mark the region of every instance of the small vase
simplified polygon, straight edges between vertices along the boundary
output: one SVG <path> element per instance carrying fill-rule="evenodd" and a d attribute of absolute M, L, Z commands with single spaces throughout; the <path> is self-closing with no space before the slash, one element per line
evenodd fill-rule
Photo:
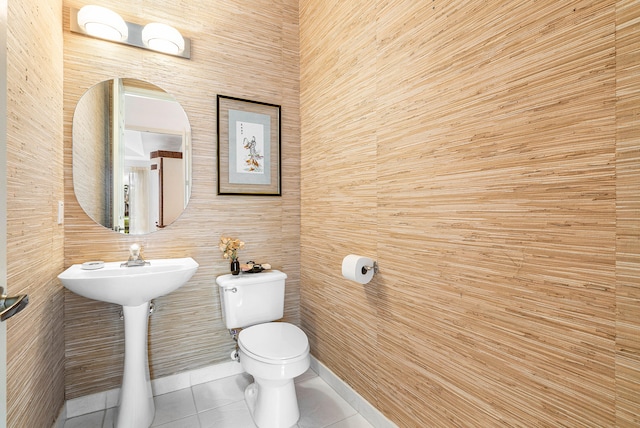
<path fill-rule="evenodd" d="M 236 259 L 234 259 L 231 261 L 230 268 L 232 275 L 238 275 L 240 272 L 240 264 L 238 260 Z"/>

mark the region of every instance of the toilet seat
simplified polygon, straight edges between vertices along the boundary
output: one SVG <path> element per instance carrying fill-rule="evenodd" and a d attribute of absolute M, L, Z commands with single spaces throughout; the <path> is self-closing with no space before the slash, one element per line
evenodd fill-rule
<path fill-rule="evenodd" d="M 258 324 L 242 330 L 238 337 L 238 344 L 242 351 L 254 359 L 267 363 L 274 364 L 292 363 L 303 359 L 307 357 L 309 350 L 308 338 L 304 332 L 298 327 L 292 324 L 283 322 L 269 322 L 271 323 Z"/>

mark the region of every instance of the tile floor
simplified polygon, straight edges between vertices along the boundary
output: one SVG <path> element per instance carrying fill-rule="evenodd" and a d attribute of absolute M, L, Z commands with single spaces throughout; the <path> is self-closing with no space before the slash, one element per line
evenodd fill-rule
<path fill-rule="evenodd" d="M 256 428 L 244 400 L 243 390 L 252 380 L 248 374 L 239 374 L 183 389 L 155 397 L 156 412 L 152 427 L 167 428 Z M 296 379 L 296 388 L 301 416 L 295 428 L 374 428 L 368 422 L 321 378 L 311 369 Z M 64 428 L 114 428 L 116 408 L 109 409 L 71 418 L 65 421 Z"/>

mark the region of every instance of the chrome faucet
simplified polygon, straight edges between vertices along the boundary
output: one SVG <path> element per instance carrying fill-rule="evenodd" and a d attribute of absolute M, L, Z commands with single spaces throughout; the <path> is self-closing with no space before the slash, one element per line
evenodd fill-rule
<path fill-rule="evenodd" d="M 129 259 L 125 262 L 121 264 L 121 267 L 134 267 L 141 266 L 150 265 L 150 262 L 145 261 L 141 255 L 141 246 L 138 244 L 132 244 L 129 249 Z"/>

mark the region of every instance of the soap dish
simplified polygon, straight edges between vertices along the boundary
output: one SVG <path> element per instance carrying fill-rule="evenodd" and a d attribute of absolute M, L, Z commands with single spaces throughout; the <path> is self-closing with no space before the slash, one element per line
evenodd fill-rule
<path fill-rule="evenodd" d="M 250 261 L 245 264 L 241 266 L 243 274 L 244 273 L 251 273 L 249 274 L 257 273 L 261 272 L 265 270 L 271 269 L 271 266 L 268 264 L 257 264 L 252 261 Z"/>
<path fill-rule="evenodd" d="M 89 261 L 91 262 L 86 262 L 82 264 L 81 268 L 84 270 L 93 270 L 100 269 L 104 267 L 104 262 L 102 261 Z"/>

